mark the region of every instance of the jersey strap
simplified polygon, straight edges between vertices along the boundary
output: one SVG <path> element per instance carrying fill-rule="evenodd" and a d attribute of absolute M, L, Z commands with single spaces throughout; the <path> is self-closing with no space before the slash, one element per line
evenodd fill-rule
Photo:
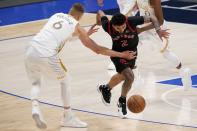
<path fill-rule="evenodd" d="M 128 21 L 128 17 L 126 17 L 126 23 L 128 27 L 131 32 L 137 32 L 136 28 L 135 28 L 131 25 L 130 25 Z"/>

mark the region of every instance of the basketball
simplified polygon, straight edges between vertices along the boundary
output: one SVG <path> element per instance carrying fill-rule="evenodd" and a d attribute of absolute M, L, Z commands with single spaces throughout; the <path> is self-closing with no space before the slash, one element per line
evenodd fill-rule
<path fill-rule="evenodd" d="M 143 111 L 146 105 L 145 99 L 141 96 L 139 95 L 134 95 L 130 96 L 130 97 L 127 102 L 127 106 L 130 111 L 134 113 L 139 113 Z"/>

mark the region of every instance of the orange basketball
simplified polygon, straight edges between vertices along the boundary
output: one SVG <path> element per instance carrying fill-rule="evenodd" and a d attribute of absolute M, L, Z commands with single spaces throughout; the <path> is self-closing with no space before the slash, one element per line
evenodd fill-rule
<path fill-rule="evenodd" d="M 130 111 L 134 113 L 139 113 L 143 111 L 146 105 L 145 99 L 141 96 L 139 95 L 134 95 L 130 96 L 130 97 L 127 102 L 127 106 Z"/>

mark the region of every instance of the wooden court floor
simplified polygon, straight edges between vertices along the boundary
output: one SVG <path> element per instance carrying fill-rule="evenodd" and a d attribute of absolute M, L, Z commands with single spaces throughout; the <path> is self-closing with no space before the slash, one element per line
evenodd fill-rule
<path fill-rule="evenodd" d="M 84 129 L 68 128 L 59 127 L 60 118 L 62 114 L 60 95 L 60 91 L 56 82 L 45 80 L 41 92 L 41 101 L 46 104 L 41 105 L 42 110 L 48 125 L 47 131 L 152 131 L 156 130 L 163 131 L 197 131 L 197 89 L 191 88 L 188 92 L 184 92 L 179 86 L 157 84 L 158 81 L 176 78 L 179 78 L 178 71 L 171 66 L 158 52 L 153 45 L 144 43 L 139 47 L 138 66 L 138 73 L 139 81 L 135 83 L 132 91 L 130 91 L 130 95 L 137 93 L 143 95 L 146 99 L 148 104 L 144 112 L 138 115 L 130 113 L 128 119 L 121 119 L 117 117 L 116 110 L 116 102 L 119 95 L 121 84 L 112 93 L 112 106 L 107 108 L 102 103 L 96 89 L 97 84 L 107 83 L 113 71 L 107 71 L 107 67 L 110 61 L 108 57 L 97 55 L 82 46 L 78 40 L 65 45 L 61 56 L 72 77 L 71 90 L 72 88 L 72 105 L 74 109 L 74 113 L 84 121 L 88 123 L 89 127 Z M 31 103 L 29 99 L 30 84 L 27 78 L 23 61 L 25 47 L 34 34 L 36 34 L 47 20 L 41 20 L 22 24 L 0 27 L 0 101 L 0 131 L 39 131 L 31 117 Z M 192 25 L 168 22 L 171 32 L 171 43 L 170 48 L 179 56 L 182 61 L 184 66 L 191 68 L 193 75 L 197 74 L 196 60 L 197 56 L 197 40 L 196 36 L 197 32 L 197 25 Z M 91 37 L 100 44 L 104 46 L 111 47 L 110 39 L 101 28 L 98 32 Z M 86 26 L 93 24 L 95 16 L 92 14 L 86 14 L 80 24 Z M 166 102 L 161 98 L 165 97 Z"/>

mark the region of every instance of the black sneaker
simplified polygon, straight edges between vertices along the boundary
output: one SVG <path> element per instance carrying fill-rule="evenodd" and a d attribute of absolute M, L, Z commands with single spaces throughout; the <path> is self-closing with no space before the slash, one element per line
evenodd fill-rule
<path fill-rule="evenodd" d="M 100 93 L 102 98 L 102 102 L 107 106 L 111 105 L 110 104 L 111 98 L 111 93 L 109 87 L 105 85 L 99 85 L 97 88 L 98 92 Z"/>
<path fill-rule="evenodd" d="M 118 110 L 120 117 L 124 119 L 124 118 L 128 118 L 126 117 L 127 113 L 127 109 L 126 102 L 126 98 L 124 97 L 120 97 L 118 103 L 117 102 Z"/>

